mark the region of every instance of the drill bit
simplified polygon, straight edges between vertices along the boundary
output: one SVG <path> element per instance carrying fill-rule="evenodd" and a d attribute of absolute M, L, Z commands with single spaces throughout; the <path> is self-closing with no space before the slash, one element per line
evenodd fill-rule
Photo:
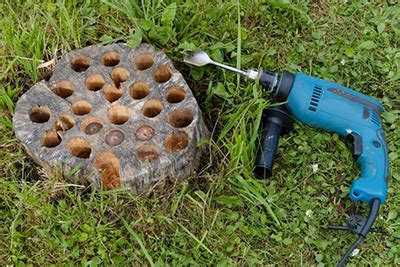
<path fill-rule="evenodd" d="M 256 80 L 255 79 L 259 78 L 261 72 L 259 71 L 254 70 L 250 69 L 245 71 L 214 61 L 209 57 L 207 53 L 201 50 L 199 50 L 194 53 L 190 55 L 188 55 L 184 58 L 184 62 L 197 66 L 203 66 L 208 64 L 212 64 L 238 73 L 250 79 Z"/>

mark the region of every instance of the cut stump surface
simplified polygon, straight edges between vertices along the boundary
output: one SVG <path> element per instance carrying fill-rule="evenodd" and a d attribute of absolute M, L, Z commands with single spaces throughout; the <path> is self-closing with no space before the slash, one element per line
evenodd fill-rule
<path fill-rule="evenodd" d="M 208 132 L 204 124 L 198 104 L 184 79 L 164 53 L 156 51 L 150 45 L 144 44 L 134 50 L 124 44 L 113 44 L 106 46 L 96 45 L 68 53 L 57 63 L 53 74 L 49 81 L 42 81 L 36 84 L 18 100 L 13 120 L 16 136 L 21 141 L 29 155 L 42 167 L 49 168 L 62 164 L 64 173 L 68 173 L 79 165 L 79 175 L 84 183 L 88 182 L 105 189 L 127 187 L 137 194 L 149 189 L 156 184 L 162 183 L 167 179 L 184 179 L 191 175 L 197 167 L 202 150 L 197 146 L 197 142 L 208 137 Z"/>

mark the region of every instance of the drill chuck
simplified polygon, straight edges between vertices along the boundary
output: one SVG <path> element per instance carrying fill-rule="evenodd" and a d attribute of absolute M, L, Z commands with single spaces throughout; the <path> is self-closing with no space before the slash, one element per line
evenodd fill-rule
<path fill-rule="evenodd" d="M 274 91 L 275 91 L 278 84 L 279 78 L 280 75 L 276 72 L 275 72 L 268 70 L 261 70 L 260 81 L 259 81 L 262 87 L 267 90 Z"/>
<path fill-rule="evenodd" d="M 278 102 L 284 102 L 287 100 L 288 96 L 290 93 L 293 83 L 294 83 L 295 75 L 289 72 L 285 72 L 281 74 L 268 70 L 263 70 L 260 76 L 260 83 L 262 87 L 273 92 L 275 92 L 275 97 Z"/>

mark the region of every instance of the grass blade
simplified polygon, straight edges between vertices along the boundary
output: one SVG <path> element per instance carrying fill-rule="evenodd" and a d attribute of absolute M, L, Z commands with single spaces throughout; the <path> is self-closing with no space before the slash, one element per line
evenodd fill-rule
<path fill-rule="evenodd" d="M 178 222 L 176 223 L 193 239 L 202 247 L 208 252 L 211 254 L 213 254 L 213 253 L 207 246 L 206 247 L 202 241 L 201 241 L 185 227 L 181 224 Z"/>
<path fill-rule="evenodd" d="M 138 236 L 129 224 L 122 218 L 121 219 L 125 227 L 133 238 L 139 245 L 141 248 L 141 249 L 148 261 L 151 266 L 154 266 L 154 264 L 153 260 L 143 243 L 139 236 Z"/>

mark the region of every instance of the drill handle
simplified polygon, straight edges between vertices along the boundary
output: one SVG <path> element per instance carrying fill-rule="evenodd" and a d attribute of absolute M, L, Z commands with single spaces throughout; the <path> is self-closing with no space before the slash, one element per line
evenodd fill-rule
<path fill-rule="evenodd" d="M 387 146 L 383 134 L 383 130 L 373 131 L 369 129 L 361 134 L 352 133 L 353 137 L 353 153 L 356 157 L 361 170 L 360 177 L 354 180 L 350 189 L 350 198 L 354 201 L 361 201 L 369 204 L 373 199 L 378 198 L 381 204 L 385 202 L 387 194 L 388 160 Z"/>

